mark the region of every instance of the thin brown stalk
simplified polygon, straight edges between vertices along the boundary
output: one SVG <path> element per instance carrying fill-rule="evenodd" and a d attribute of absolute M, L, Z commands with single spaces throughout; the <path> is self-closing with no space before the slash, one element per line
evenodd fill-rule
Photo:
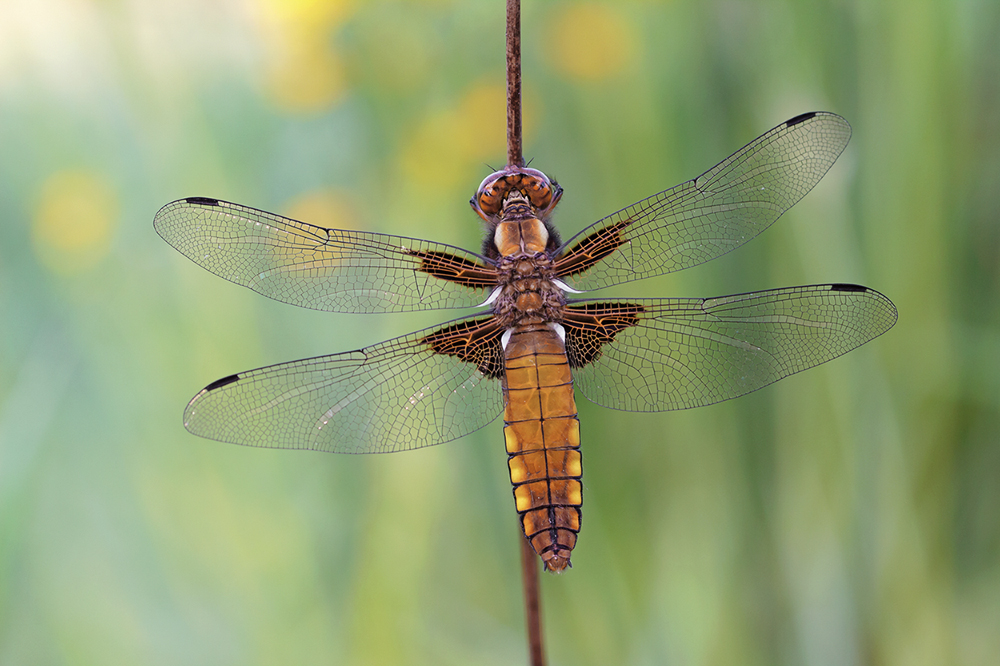
<path fill-rule="evenodd" d="M 521 65 L 520 42 L 520 0 L 507 0 L 506 47 L 507 82 L 507 140 L 508 150 L 507 165 L 512 166 L 523 166 L 521 110 Z"/>
<path fill-rule="evenodd" d="M 519 539 L 521 543 L 521 555 L 523 586 L 525 601 L 529 654 L 531 666 L 544 666 L 545 662 L 543 640 L 541 626 L 538 578 L 538 558 L 528 541 L 519 533 Z"/>

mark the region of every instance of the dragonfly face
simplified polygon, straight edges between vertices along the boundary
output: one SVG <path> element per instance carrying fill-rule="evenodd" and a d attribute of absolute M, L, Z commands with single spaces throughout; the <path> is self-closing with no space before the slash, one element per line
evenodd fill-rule
<path fill-rule="evenodd" d="M 486 177 L 480 185 L 475 196 L 470 200 L 470 204 L 475 212 L 487 223 L 491 223 L 501 213 L 506 197 L 513 192 L 520 192 L 530 203 L 538 215 L 546 219 L 562 196 L 562 188 L 540 171 L 526 167 L 509 166 Z"/>
<path fill-rule="evenodd" d="M 821 179 L 848 143 L 851 128 L 840 116 L 811 112 L 782 123 L 697 178 L 643 200 L 589 226 L 564 244 L 549 220 L 563 190 L 538 170 L 511 166 L 486 177 L 470 204 L 488 226 L 481 253 L 412 238 L 323 228 L 216 199 L 188 198 L 165 205 L 157 214 L 153 226 L 168 243 L 213 273 L 280 301 L 333 312 L 394 312 L 451 308 L 479 308 L 473 315 L 358 350 L 260 368 L 222 378 L 196 394 L 183 413 L 186 428 L 197 435 L 243 445 L 356 453 L 380 453 L 417 448 L 454 440 L 504 416 L 504 436 L 516 508 L 525 534 L 550 571 L 566 569 L 581 525 L 582 467 L 575 392 L 605 407 L 633 411 L 661 411 L 706 405 L 742 395 L 846 353 L 888 330 L 896 322 L 896 309 L 886 297 L 866 287 L 843 284 L 812 285 L 711 298 L 593 300 L 575 298 L 584 292 L 687 268 L 730 252 L 768 227 Z"/>

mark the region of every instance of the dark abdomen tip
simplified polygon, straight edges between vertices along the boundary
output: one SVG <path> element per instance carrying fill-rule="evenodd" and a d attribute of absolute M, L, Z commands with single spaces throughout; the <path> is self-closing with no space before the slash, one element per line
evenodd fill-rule
<path fill-rule="evenodd" d="M 561 548 L 546 551 L 540 556 L 543 562 L 543 565 L 547 571 L 554 573 L 560 573 L 568 568 L 572 568 L 570 557 L 571 551 Z"/>

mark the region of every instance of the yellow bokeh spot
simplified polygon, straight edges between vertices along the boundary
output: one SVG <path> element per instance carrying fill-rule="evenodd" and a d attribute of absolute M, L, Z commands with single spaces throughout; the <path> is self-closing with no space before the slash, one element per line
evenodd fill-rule
<path fill-rule="evenodd" d="M 461 179 L 464 165 L 459 158 L 461 151 L 459 138 L 455 132 L 453 112 L 435 113 L 427 118 L 411 134 L 409 139 L 404 146 L 400 158 L 402 170 L 406 179 L 422 188 L 428 188 L 428 193 L 432 198 L 450 192 Z"/>
<path fill-rule="evenodd" d="M 68 170 L 54 173 L 43 184 L 32 224 L 32 238 L 36 255 L 45 266 L 56 273 L 69 274 L 90 268 L 104 258 L 108 252 L 119 211 L 118 198 L 108 178 L 97 172 L 82 170 Z"/>
<path fill-rule="evenodd" d="M 505 152 L 506 140 L 506 89 L 504 85 L 488 84 L 480 84 L 472 87 L 463 97 L 456 112 L 457 125 L 456 130 L 462 156 L 472 160 L 485 159 L 493 155 Z"/>
<path fill-rule="evenodd" d="M 347 195 L 340 191 L 329 189 L 321 189 L 305 193 L 292 200 L 285 208 L 285 215 L 292 218 L 309 224 L 327 228 L 346 229 L 358 229 L 357 216 L 355 209 Z"/>
<path fill-rule="evenodd" d="M 547 42 L 549 56 L 555 67 L 567 76 L 586 81 L 596 81 L 621 73 L 633 62 L 635 57 L 636 33 L 631 24 L 618 12 L 608 6 L 595 4 L 568 6 L 562 14 L 552 19 L 553 28 L 551 36 Z"/>
<path fill-rule="evenodd" d="M 488 160 L 503 160 L 506 155 L 506 89 L 504 84 L 479 83 L 470 87 L 456 105 L 429 115 L 412 134 L 401 155 L 401 165 L 405 177 L 416 185 L 427 188 L 436 195 L 447 194 L 466 181 L 470 169 L 481 167 Z M 524 113 L 522 121 L 524 137 L 528 137 L 534 124 L 535 114 Z"/>
<path fill-rule="evenodd" d="M 339 57 L 324 44 L 310 42 L 305 38 L 289 48 L 274 54 L 266 73 L 266 92 L 273 103 L 282 110 L 295 113 L 309 113 L 322 111 L 332 106 L 342 95 L 346 88 L 343 67 Z"/>
<path fill-rule="evenodd" d="M 267 63 L 265 69 L 265 90 L 270 100 L 281 109 L 295 113 L 310 113 L 323 111 L 339 100 L 346 88 L 343 62 L 333 48 L 331 33 L 346 21 L 354 10 L 354 2 L 330 0 L 260 0 L 261 15 L 267 49 Z"/>
<path fill-rule="evenodd" d="M 288 24 L 310 24 L 325 30 L 329 29 L 345 21 L 354 9 L 355 2 L 351 0 L 260 0 L 261 8 L 274 20 Z"/>
<path fill-rule="evenodd" d="M 283 214 L 295 220 L 312 225 L 329 229 L 357 229 L 355 210 L 348 197 L 339 191 L 328 189 L 318 189 L 300 195 L 285 205 Z M 322 234 L 314 235 L 297 235 L 288 243 L 277 243 L 270 246 L 271 258 L 275 265 L 298 264 L 300 268 L 304 267 L 303 262 L 319 261 L 322 265 L 330 248 L 326 246 L 326 237 Z"/>

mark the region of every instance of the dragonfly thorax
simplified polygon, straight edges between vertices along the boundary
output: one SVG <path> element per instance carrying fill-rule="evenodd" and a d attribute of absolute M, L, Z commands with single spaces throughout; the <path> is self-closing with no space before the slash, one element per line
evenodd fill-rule
<path fill-rule="evenodd" d="M 561 320 L 566 301 L 563 293 L 556 284 L 551 258 L 544 252 L 539 252 L 532 255 L 522 254 L 512 257 L 502 257 L 499 265 L 501 280 L 500 292 L 494 303 L 494 315 L 507 327 L 527 322 L 548 322 Z"/>
<path fill-rule="evenodd" d="M 493 242 L 501 257 L 511 257 L 525 254 L 532 255 L 546 251 L 550 235 L 544 223 L 537 218 L 530 217 L 526 219 L 517 219 L 510 221 L 503 221 L 496 225 L 493 234 Z"/>

